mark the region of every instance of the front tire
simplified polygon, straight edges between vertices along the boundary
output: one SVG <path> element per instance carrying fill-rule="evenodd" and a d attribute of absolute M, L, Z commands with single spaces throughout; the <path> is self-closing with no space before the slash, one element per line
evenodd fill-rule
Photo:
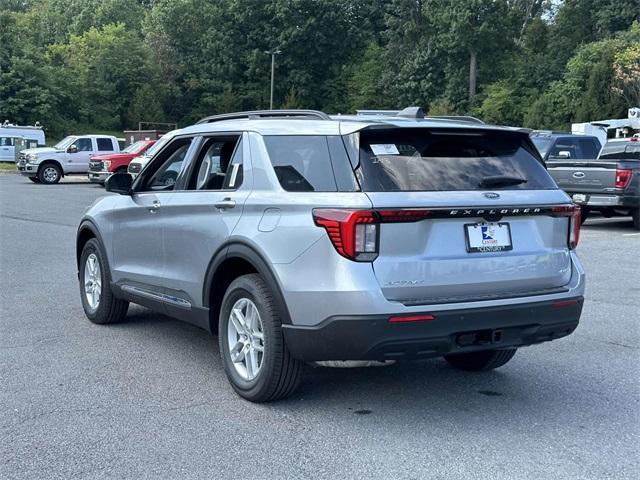
<path fill-rule="evenodd" d="M 458 369 L 466 371 L 486 371 L 495 369 L 504 365 L 513 358 L 517 350 L 515 347 L 511 349 L 497 350 L 490 350 L 458 354 L 445 355 L 444 358 L 449 364 Z"/>
<path fill-rule="evenodd" d="M 234 390 L 242 397 L 253 402 L 262 402 L 271 401 L 287 397 L 297 388 L 301 377 L 302 363 L 291 356 L 285 344 L 282 332 L 280 313 L 269 288 L 260 276 L 256 274 L 242 276 L 233 281 L 225 293 L 220 312 L 219 325 L 219 346 L 226 375 Z"/>
<path fill-rule="evenodd" d="M 113 295 L 110 286 L 111 279 L 107 261 L 100 243 L 93 237 L 85 245 L 81 254 L 79 275 L 80 291 L 83 308 L 88 319 L 94 324 L 107 324 L 119 322 L 125 317 L 128 309 L 128 302 L 117 298 Z"/>
<path fill-rule="evenodd" d="M 44 165 L 39 169 L 38 176 L 40 183 L 47 184 L 55 184 L 59 182 L 61 178 L 62 174 L 60 167 L 57 164 L 49 163 Z"/>

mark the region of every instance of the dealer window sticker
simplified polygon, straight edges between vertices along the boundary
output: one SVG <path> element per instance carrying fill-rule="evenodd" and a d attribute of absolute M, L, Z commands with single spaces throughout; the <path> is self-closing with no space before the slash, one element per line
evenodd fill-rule
<path fill-rule="evenodd" d="M 374 155 L 378 156 L 379 155 L 398 155 L 400 154 L 395 144 L 371 144 L 370 146 Z"/>

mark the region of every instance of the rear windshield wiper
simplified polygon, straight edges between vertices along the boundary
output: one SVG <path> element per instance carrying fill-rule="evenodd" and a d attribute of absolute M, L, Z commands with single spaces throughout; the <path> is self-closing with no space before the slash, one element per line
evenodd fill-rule
<path fill-rule="evenodd" d="M 528 183 L 526 179 L 520 177 L 510 176 L 489 176 L 482 178 L 482 179 L 479 185 L 481 187 L 495 187 L 516 185 L 524 183 Z"/>

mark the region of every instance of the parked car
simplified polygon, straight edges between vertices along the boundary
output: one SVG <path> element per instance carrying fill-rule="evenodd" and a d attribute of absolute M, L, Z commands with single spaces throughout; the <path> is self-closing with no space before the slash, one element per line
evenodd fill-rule
<path fill-rule="evenodd" d="M 91 156 L 106 153 L 116 153 L 120 151 L 117 140 L 114 136 L 100 135 L 73 135 L 65 138 L 51 148 L 46 147 L 29 149 L 22 151 L 17 166 L 19 172 L 35 183 L 56 184 L 64 175 L 77 175 L 86 174 L 89 170 L 89 160 Z"/>
<path fill-rule="evenodd" d="M 10 162 L 15 163 L 17 159 L 19 152 L 24 149 L 30 148 L 34 148 L 45 145 L 45 134 L 41 126 L 22 126 L 11 124 L 7 122 L 0 124 L 0 162 Z"/>
<path fill-rule="evenodd" d="M 116 172 L 122 173 L 126 173 L 130 162 L 134 158 L 144 154 L 155 142 L 155 140 L 141 140 L 130 145 L 119 153 L 106 154 L 94 156 L 90 158 L 88 178 L 91 182 L 103 184 L 110 175 Z"/>
<path fill-rule="evenodd" d="M 544 131 L 533 131 L 530 135 L 533 142 L 543 159 L 546 163 L 570 159 L 577 160 L 593 160 L 597 158 L 602 146 L 599 139 L 595 136 L 585 135 L 576 135 L 566 132 Z"/>
<path fill-rule="evenodd" d="M 130 174 L 113 174 L 106 182 L 106 190 L 120 194 L 99 199 L 86 213 L 79 226 L 76 245 L 80 291 L 85 315 L 96 324 L 112 323 L 124 319 L 130 301 L 200 326 L 218 335 L 223 367 L 233 388 L 243 397 L 256 403 L 285 397 L 295 390 L 305 361 L 394 360 L 442 357 L 456 368 L 473 371 L 494 369 L 507 363 L 521 347 L 564 337 L 576 329 L 583 305 L 585 274 L 575 252 L 580 231 L 579 210 L 548 174 L 526 132 L 461 120 L 427 119 L 418 108 L 382 118 L 337 121 L 318 111 L 249 112 L 209 117 L 192 126 L 169 133 L 165 144 L 133 182 Z M 167 171 L 178 171 L 176 182 L 168 186 L 162 179 Z"/>
<path fill-rule="evenodd" d="M 631 215 L 634 227 L 640 231 L 640 139 L 634 137 L 625 139 L 614 139 L 607 142 L 596 160 L 573 160 L 569 159 L 548 163 L 548 171 L 554 178 L 559 187 L 563 189 L 572 197 L 573 201 L 582 206 L 582 215 L 585 219 L 591 212 L 596 211 L 607 217 L 618 215 Z"/>
<path fill-rule="evenodd" d="M 130 163 L 128 169 L 128 173 L 132 175 L 132 179 L 136 177 L 146 165 L 156 152 L 160 150 L 167 141 L 169 137 L 164 136 L 157 140 L 155 144 L 140 156 L 134 158 Z"/>

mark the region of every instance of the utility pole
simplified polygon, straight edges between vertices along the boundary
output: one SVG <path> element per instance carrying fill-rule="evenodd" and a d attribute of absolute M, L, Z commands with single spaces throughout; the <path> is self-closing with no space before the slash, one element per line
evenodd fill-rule
<path fill-rule="evenodd" d="M 276 50 L 266 51 L 264 52 L 271 55 L 271 71 L 270 94 L 270 110 L 273 110 L 274 85 L 275 58 L 275 55 L 281 54 L 281 50 L 274 49 Z"/>

